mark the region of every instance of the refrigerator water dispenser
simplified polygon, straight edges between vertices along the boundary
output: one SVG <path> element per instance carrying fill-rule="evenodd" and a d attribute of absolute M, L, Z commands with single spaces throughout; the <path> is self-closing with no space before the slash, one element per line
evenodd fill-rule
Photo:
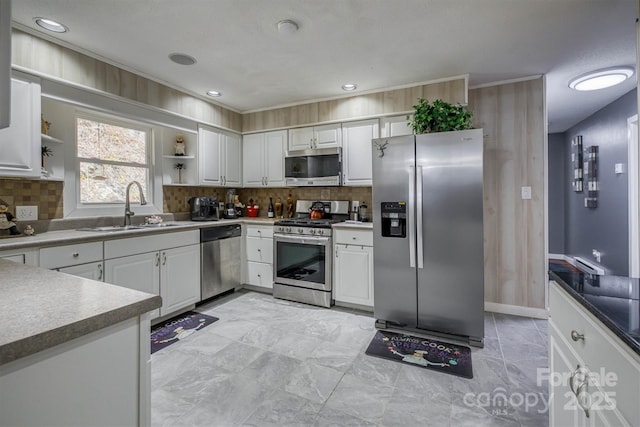
<path fill-rule="evenodd" d="M 381 232 L 383 237 L 406 238 L 406 202 L 381 202 Z"/>

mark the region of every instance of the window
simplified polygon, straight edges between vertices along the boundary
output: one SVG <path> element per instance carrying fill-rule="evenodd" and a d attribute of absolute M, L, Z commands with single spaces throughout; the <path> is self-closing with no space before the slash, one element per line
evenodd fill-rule
<path fill-rule="evenodd" d="M 153 128 L 140 122 L 136 122 L 112 116 L 86 112 L 77 110 L 75 116 L 75 134 L 76 138 L 73 156 L 74 170 L 73 177 L 68 177 L 75 182 L 66 182 L 64 199 L 65 207 L 65 217 L 116 215 L 123 214 L 127 185 L 133 181 L 140 182 L 148 205 L 133 209 L 138 215 L 162 212 L 154 203 L 162 203 L 161 184 L 158 180 L 158 173 L 154 173 Z M 130 192 L 131 203 L 139 203 L 140 197 L 137 187 L 133 185 Z"/>
<path fill-rule="evenodd" d="M 122 125 L 78 116 L 76 120 L 77 142 L 77 155 L 79 175 L 79 204 L 108 204 L 125 202 L 125 191 L 128 184 L 133 181 L 139 181 L 146 195 L 150 193 L 149 179 L 150 175 L 149 160 L 149 130 L 135 129 L 130 125 Z M 140 198 L 137 191 L 131 191 L 131 202 L 139 202 Z"/>

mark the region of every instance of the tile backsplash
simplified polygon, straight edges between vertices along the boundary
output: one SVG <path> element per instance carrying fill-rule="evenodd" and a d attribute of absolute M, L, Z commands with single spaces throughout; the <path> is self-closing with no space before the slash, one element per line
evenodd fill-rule
<path fill-rule="evenodd" d="M 38 206 L 38 220 L 45 220 L 63 218 L 63 182 L 57 181 L 32 180 L 18 179 L 0 179 L 0 199 L 7 203 L 10 212 L 15 215 L 16 206 Z"/>
<path fill-rule="evenodd" d="M 0 199 L 8 204 L 10 212 L 15 213 L 15 206 L 32 205 L 38 206 L 38 220 L 63 219 L 63 182 L 53 181 L 17 179 L 0 179 Z M 236 190 L 241 202 L 247 205 L 251 197 L 260 207 L 259 216 L 267 217 L 267 209 L 269 197 L 273 198 L 274 204 L 279 197 L 284 205 L 290 192 L 294 201 L 299 199 L 310 200 L 354 200 L 363 201 L 371 207 L 372 193 L 371 187 L 296 187 L 294 188 L 240 188 Z M 200 196 L 213 196 L 224 202 L 226 195 L 226 188 L 188 186 L 163 186 L 163 213 L 180 213 L 189 211 L 188 201 L 191 197 Z"/>

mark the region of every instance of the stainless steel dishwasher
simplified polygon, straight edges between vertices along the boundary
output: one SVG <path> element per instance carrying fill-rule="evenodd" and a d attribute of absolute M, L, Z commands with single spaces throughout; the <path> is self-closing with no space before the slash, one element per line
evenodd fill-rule
<path fill-rule="evenodd" d="M 241 278 L 241 226 L 237 224 L 200 229 L 201 255 L 201 299 L 205 300 L 240 286 Z"/>

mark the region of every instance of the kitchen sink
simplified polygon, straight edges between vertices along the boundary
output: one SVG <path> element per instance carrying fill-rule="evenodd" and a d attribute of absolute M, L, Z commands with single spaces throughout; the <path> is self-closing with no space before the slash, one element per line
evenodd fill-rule
<path fill-rule="evenodd" d="M 132 230 L 139 229 L 143 229 L 146 227 L 139 225 L 130 225 L 128 226 L 112 226 L 90 227 L 75 229 L 78 231 L 103 232 L 114 232 Z"/>
<path fill-rule="evenodd" d="M 180 224 L 166 223 L 156 223 L 154 224 L 145 224 L 122 226 L 108 226 L 92 227 L 88 227 L 76 229 L 78 231 L 103 232 L 116 232 L 132 230 L 152 228 L 159 228 L 175 226 Z"/>

